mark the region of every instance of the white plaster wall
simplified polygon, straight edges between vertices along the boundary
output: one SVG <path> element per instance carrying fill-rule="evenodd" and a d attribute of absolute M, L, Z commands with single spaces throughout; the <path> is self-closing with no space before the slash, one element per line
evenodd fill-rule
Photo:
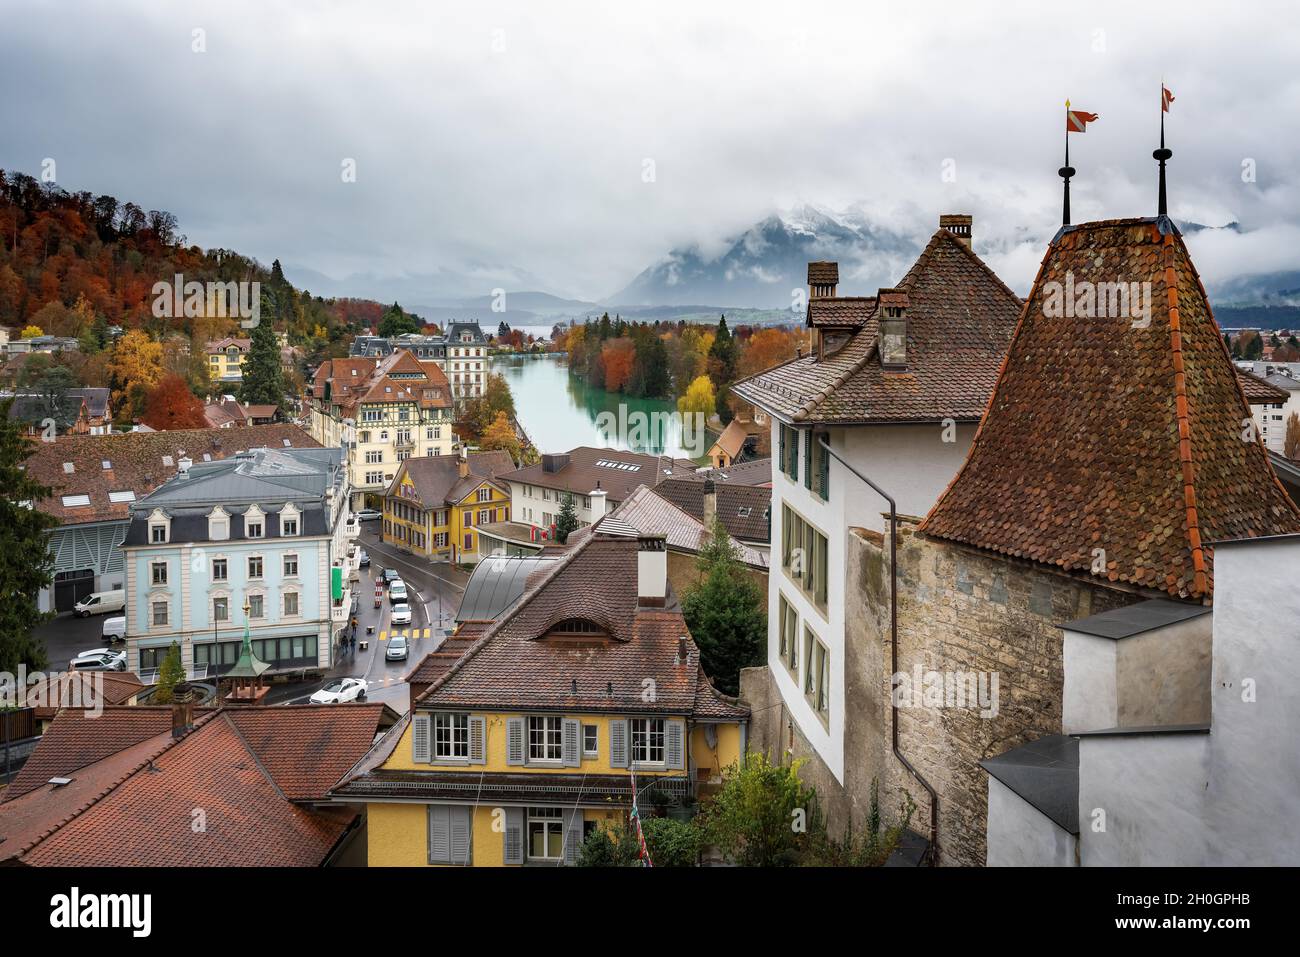
<path fill-rule="evenodd" d="M 1117 726 L 1118 704 L 1116 674 L 1117 642 L 1112 639 L 1089 635 L 1063 629 L 1063 663 L 1064 677 L 1062 727 L 1064 733 L 1105 729 Z"/>
<path fill-rule="evenodd" d="M 803 484 L 805 428 L 801 434 L 798 480 L 793 482 L 774 459 L 771 535 L 773 540 L 769 584 L 769 669 L 794 721 L 839 782 L 844 780 L 845 671 L 844 660 L 846 550 L 849 526 L 885 531 L 889 504 L 832 457 L 829 498 L 826 502 Z M 976 426 L 954 427 L 953 442 L 944 442 L 944 428 L 938 424 L 921 426 L 868 426 L 829 430 L 831 448 L 896 499 L 898 514 L 925 515 L 964 462 Z M 801 649 L 805 622 L 830 649 L 830 718 L 828 727 L 805 700 L 800 678 L 792 677 L 779 657 L 779 594 L 798 610 Z M 828 597 L 826 611 L 820 609 L 786 578 L 781 555 L 783 504 L 787 504 L 821 531 L 828 539 Z M 772 419 L 772 447 L 779 460 L 780 421 Z"/>
<path fill-rule="evenodd" d="M 1063 829 L 1001 782 L 990 775 L 988 785 L 987 866 L 1022 866 L 1045 867 L 1076 866 L 1076 837 Z"/>

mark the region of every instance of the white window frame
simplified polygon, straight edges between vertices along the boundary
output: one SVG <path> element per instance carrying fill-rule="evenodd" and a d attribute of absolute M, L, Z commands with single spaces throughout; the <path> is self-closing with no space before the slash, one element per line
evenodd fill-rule
<path fill-rule="evenodd" d="M 583 757 L 598 757 L 599 753 L 599 729 L 598 725 L 592 724 L 581 724 Z M 588 745 L 590 737 L 590 747 Z"/>
<path fill-rule="evenodd" d="M 465 713 L 446 713 L 433 713 L 431 729 L 433 757 L 435 764 L 442 761 L 455 762 L 468 762 L 470 755 L 469 715 Z M 440 749 L 445 743 L 446 749 Z"/>
<path fill-rule="evenodd" d="M 531 715 L 527 719 L 526 727 L 527 735 L 527 755 L 529 764 L 538 764 L 561 765 L 563 761 L 563 720 L 561 716 Z M 550 756 L 553 749 L 554 757 Z M 540 750 L 540 755 L 535 751 Z"/>
<path fill-rule="evenodd" d="M 629 720 L 629 755 L 632 765 L 639 767 L 666 767 L 667 723 L 663 718 L 634 718 Z M 653 756 L 657 750 L 659 755 L 657 759 Z M 657 746 L 654 740 L 656 736 L 658 740 Z"/>

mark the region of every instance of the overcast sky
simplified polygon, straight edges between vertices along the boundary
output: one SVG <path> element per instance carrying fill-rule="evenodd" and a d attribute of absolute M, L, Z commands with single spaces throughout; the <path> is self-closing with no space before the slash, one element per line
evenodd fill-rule
<path fill-rule="evenodd" d="M 942 210 L 976 215 L 976 245 L 1015 288 L 1024 291 L 1059 220 L 1064 97 L 1101 119 L 1072 140 L 1074 220 L 1154 214 L 1160 76 L 1178 97 L 1168 120 L 1171 213 L 1214 226 L 1238 219 L 1250 232 L 1197 240 L 1192 249 L 1206 278 L 1297 267 L 1300 244 L 1300 79 L 1295 66 L 1300 30 L 1294 4 L 1144 3 L 1101 4 L 706 2 L 349 3 L 183 2 L 44 3 L 0 1 L 0 166 L 39 175 L 43 159 L 55 159 L 59 184 L 173 211 L 190 240 L 341 277 L 449 272 L 496 277 L 513 271 L 524 285 L 584 298 L 606 297 L 675 245 L 716 242 L 779 209 L 805 201 L 835 208 L 861 201 L 883 218 L 927 236 Z M 343 160 L 356 160 L 356 182 L 342 182 Z M 1255 163 L 1256 182 L 1242 182 L 1245 160 Z M 942 179 L 946 159 L 955 161 L 955 183 Z"/>

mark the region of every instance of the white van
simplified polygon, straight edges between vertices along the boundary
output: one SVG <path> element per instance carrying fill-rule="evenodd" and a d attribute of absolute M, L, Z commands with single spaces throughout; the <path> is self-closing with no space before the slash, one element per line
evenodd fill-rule
<path fill-rule="evenodd" d="M 74 610 L 77 615 L 84 618 L 94 614 L 101 614 L 124 611 L 125 605 L 125 590 L 110 591 L 93 593 L 74 605 Z"/>
<path fill-rule="evenodd" d="M 102 626 L 102 638 L 111 644 L 125 641 L 126 620 L 125 616 L 116 616 L 105 619 Z"/>

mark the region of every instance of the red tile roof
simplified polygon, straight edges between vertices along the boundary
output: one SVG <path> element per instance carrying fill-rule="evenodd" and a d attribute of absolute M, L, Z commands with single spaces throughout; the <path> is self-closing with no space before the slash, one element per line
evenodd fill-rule
<path fill-rule="evenodd" d="M 604 448 L 578 446 L 560 455 L 544 456 L 542 461 L 502 475 L 507 481 L 525 483 L 585 495 L 599 487 L 607 493 L 607 506 L 612 507 L 642 485 L 653 485 L 666 478 L 693 475 L 697 466 L 689 460 Z M 550 460 L 563 467 L 547 472 L 546 464 Z"/>
<path fill-rule="evenodd" d="M 1300 532 L 1300 510 L 1290 502 L 1273 472 L 1262 443 L 1242 440 L 1251 412 L 1181 235 L 1153 219 L 1130 219 L 1067 226 L 1048 249 L 989 405 L 965 464 L 920 527 L 927 534 L 1086 574 L 1104 549 L 1107 578 L 1191 598 L 1209 598 L 1212 588 L 1212 541 Z M 1046 316 L 1044 299 L 1068 279 L 1075 283 L 1151 282 L 1152 318 L 1148 327 L 1134 326 L 1135 319 Z"/>
<path fill-rule="evenodd" d="M 1252 405 L 1261 404 L 1285 404 L 1289 398 L 1289 393 L 1284 389 L 1274 385 L 1261 378 L 1241 369 L 1237 369 L 1237 375 L 1248 403 Z"/>
<path fill-rule="evenodd" d="M 48 721 L 60 707 L 72 707 L 84 710 L 101 705 L 123 705 L 146 687 L 133 672 L 91 672 L 51 672 L 41 681 L 28 684 L 25 699 L 35 705 L 36 717 Z"/>
<path fill-rule="evenodd" d="M 530 582 L 528 590 L 479 640 L 415 702 L 415 707 L 512 708 L 521 709 L 693 715 L 700 692 L 699 653 L 680 611 L 673 605 L 663 608 L 639 607 L 637 597 L 638 539 L 603 534 L 599 528 Z M 608 632 L 608 638 L 573 640 L 547 635 L 561 620 L 586 619 Z M 655 700 L 648 704 L 644 696 L 646 679 L 654 680 Z M 687 661 L 677 662 L 680 637 L 687 643 Z M 733 704 L 728 715 L 743 719 L 749 712 Z M 706 696 L 713 716 L 719 706 Z"/>
<path fill-rule="evenodd" d="M 0 833 L 22 847 L 21 862 L 36 866 L 316 866 L 324 863 L 358 816 L 353 809 L 305 807 L 296 802 L 320 802 L 334 783 L 367 753 L 380 730 L 386 708 L 378 705 L 231 709 L 203 714 L 184 738 L 172 740 L 170 708 L 106 709 L 101 719 L 78 720 L 73 712 L 61 711 L 31 760 L 46 750 L 62 754 L 60 725 L 78 725 L 77 736 L 99 738 L 100 762 L 113 762 L 116 779 L 99 764 L 87 770 L 85 776 L 106 783 L 92 796 L 83 788 L 56 823 L 31 811 L 22 797 L 16 799 L 12 818 L 0 804 Z M 166 718 L 166 733 L 149 741 L 160 745 L 124 773 L 118 756 L 126 748 L 114 733 L 113 723 L 124 712 L 153 712 Z M 194 828 L 195 811 L 202 811 L 203 828 Z M 56 787 L 50 799 L 67 804 Z"/>
<path fill-rule="evenodd" d="M 134 491 L 136 499 L 143 498 L 177 473 L 177 462 L 184 455 L 200 463 L 206 454 L 213 460 L 223 459 L 238 452 L 260 447 L 291 448 L 320 448 L 320 443 L 293 424 L 267 424 L 235 428 L 137 432 L 109 435 L 60 436 L 55 442 L 33 442 L 33 453 L 25 462 L 26 474 L 54 490 L 52 496 L 39 504 L 39 508 L 67 525 L 128 518 L 131 502 L 110 502 L 109 492 Z M 63 506 L 62 495 L 85 494 L 90 496 L 89 506 Z M 164 461 L 164 456 L 170 457 L 171 465 Z"/>
<path fill-rule="evenodd" d="M 809 299 L 809 322 L 815 325 L 830 325 L 821 316 L 825 310 L 843 309 L 857 328 L 846 344 L 824 357 L 803 356 L 743 379 L 731 388 L 738 397 L 794 423 L 848 424 L 957 421 L 976 421 L 984 411 L 1022 302 L 965 244 L 946 229 L 939 229 L 895 291 L 907 294 L 907 367 L 903 373 L 882 368 L 877 346 L 879 327 L 875 300 Z"/>

